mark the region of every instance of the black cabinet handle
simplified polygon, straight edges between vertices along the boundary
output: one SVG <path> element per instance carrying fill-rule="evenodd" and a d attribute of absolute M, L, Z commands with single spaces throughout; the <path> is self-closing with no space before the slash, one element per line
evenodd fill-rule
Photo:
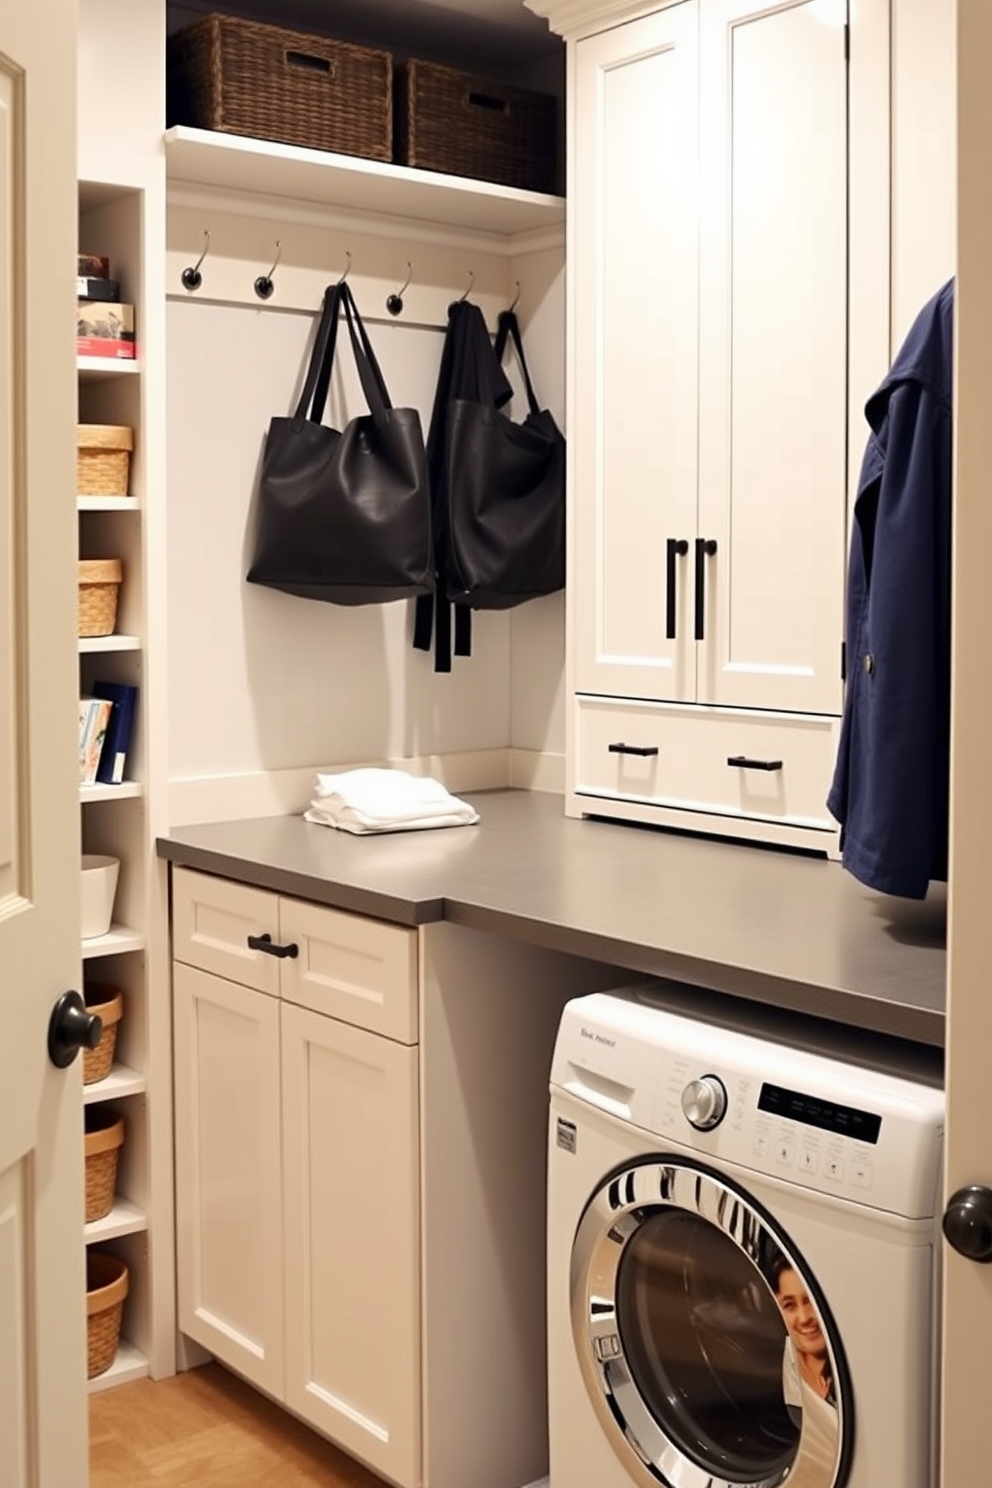
<path fill-rule="evenodd" d="M 667 542 L 667 588 L 666 633 L 668 639 L 676 639 L 677 592 L 676 587 L 676 558 L 685 556 L 688 552 L 688 540 L 669 538 Z"/>
<path fill-rule="evenodd" d="M 628 745 L 622 742 L 616 742 L 608 744 L 608 752 L 643 757 L 653 757 L 659 754 L 659 746 L 638 746 Z"/>
<path fill-rule="evenodd" d="M 727 766 L 769 772 L 781 771 L 783 767 L 783 760 L 764 760 L 750 759 L 744 756 L 737 756 L 727 758 Z"/>
<path fill-rule="evenodd" d="M 695 640 L 700 641 L 704 640 L 705 617 L 705 558 L 715 554 L 717 550 L 717 542 L 713 539 L 696 538 L 695 543 Z"/>
<path fill-rule="evenodd" d="M 259 936 L 249 935 L 247 939 L 248 948 L 279 958 L 296 958 L 299 954 L 299 948 L 297 944 L 293 943 L 282 945 L 273 943 L 271 935 L 267 933 Z"/>

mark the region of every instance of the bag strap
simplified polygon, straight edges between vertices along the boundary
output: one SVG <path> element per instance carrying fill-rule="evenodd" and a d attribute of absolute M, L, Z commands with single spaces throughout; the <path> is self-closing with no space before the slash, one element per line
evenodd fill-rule
<path fill-rule="evenodd" d="M 320 319 L 315 335 L 309 365 L 301 394 L 294 415 L 295 419 L 309 419 L 318 423 L 322 419 L 329 383 L 340 304 L 337 284 L 325 289 Z"/>
<path fill-rule="evenodd" d="M 526 363 L 519 326 L 515 312 L 505 309 L 498 315 L 497 332 L 494 349 L 498 362 L 502 362 L 508 336 L 513 342 L 523 377 L 530 410 L 534 414 L 539 413 L 539 407 Z"/>
<path fill-rule="evenodd" d="M 392 406 L 385 380 L 349 286 L 339 281 L 325 290 L 323 305 L 309 366 L 295 416 L 319 423 L 323 420 L 333 369 L 340 315 L 343 306 L 358 375 L 369 409 L 377 423 L 383 423 L 387 412 Z"/>
<path fill-rule="evenodd" d="M 360 380 L 369 408 L 376 422 L 384 423 L 386 412 L 392 408 L 391 401 L 381 369 L 349 286 L 344 283 L 339 286 L 354 356 Z"/>

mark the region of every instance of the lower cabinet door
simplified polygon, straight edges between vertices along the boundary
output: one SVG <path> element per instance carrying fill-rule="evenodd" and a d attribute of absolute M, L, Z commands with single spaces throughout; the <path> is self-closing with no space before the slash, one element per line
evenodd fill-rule
<path fill-rule="evenodd" d="M 417 1049 L 310 1011 L 282 1004 L 284 1224 L 286 1319 L 286 1403 L 290 1408 L 377 1471 L 404 1486 L 420 1481 L 419 1159 Z"/>
<path fill-rule="evenodd" d="M 178 1313 L 180 1329 L 259 1387 L 279 1398 L 283 1393 L 283 1275 L 281 1207 L 279 1000 L 177 962 L 174 966 L 176 1180 Z"/>

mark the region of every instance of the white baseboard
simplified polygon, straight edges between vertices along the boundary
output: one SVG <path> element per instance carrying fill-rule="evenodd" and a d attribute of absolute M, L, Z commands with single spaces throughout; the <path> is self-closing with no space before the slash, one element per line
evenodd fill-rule
<path fill-rule="evenodd" d="M 319 771 L 338 771 L 366 765 L 388 766 L 434 777 L 455 794 L 514 786 L 526 789 L 562 792 L 564 779 L 563 756 L 500 747 L 496 749 L 392 759 L 316 765 L 302 768 L 212 776 L 175 778 L 169 783 L 169 821 L 172 826 L 264 816 L 302 813 L 310 802 L 315 774 Z"/>
<path fill-rule="evenodd" d="M 516 788 L 564 794 L 566 775 L 564 754 L 512 748 L 508 751 L 509 757 L 509 785 Z"/>

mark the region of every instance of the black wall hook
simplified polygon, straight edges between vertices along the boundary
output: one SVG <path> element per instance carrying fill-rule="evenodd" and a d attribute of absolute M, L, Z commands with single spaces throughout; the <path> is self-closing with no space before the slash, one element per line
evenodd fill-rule
<path fill-rule="evenodd" d="M 516 292 L 513 299 L 508 308 L 507 313 L 512 313 L 515 309 L 520 299 L 521 287 L 520 281 L 515 281 Z"/>
<path fill-rule="evenodd" d="M 386 302 L 386 309 L 393 316 L 399 315 L 403 309 L 403 294 L 411 282 L 413 267 L 412 261 L 407 261 L 407 275 L 401 288 L 395 293 L 388 296 Z"/>
<path fill-rule="evenodd" d="M 273 294 L 274 288 L 273 276 L 281 257 L 281 242 L 276 240 L 276 258 L 268 274 L 257 277 L 254 282 L 254 290 L 260 299 L 267 300 Z"/>
<path fill-rule="evenodd" d="M 182 285 L 189 291 L 195 291 L 201 286 L 202 282 L 201 266 L 209 250 L 210 234 L 209 230 L 204 230 L 204 246 L 195 265 L 184 269 L 181 276 Z"/>
<path fill-rule="evenodd" d="M 337 281 L 338 285 L 343 284 L 349 275 L 352 263 L 352 257 L 351 252 L 346 250 L 345 257 L 346 255 L 347 263 L 345 269 L 339 280 Z"/>
<path fill-rule="evenodd" d="M 474 271 L 468 270 L 469 283 L 468 286 L 459 300 L 459 304 L 465 302 L 471 292 L 474 285 Z"/>

